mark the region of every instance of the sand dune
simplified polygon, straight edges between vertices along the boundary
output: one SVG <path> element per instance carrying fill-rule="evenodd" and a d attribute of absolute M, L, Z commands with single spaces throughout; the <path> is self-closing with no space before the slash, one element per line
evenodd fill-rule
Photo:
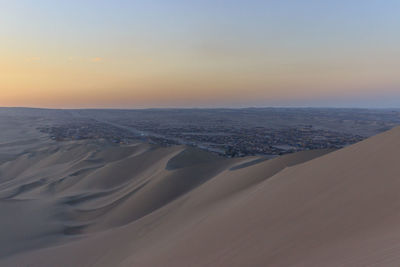
<path fill-rule="evenodd" d="M 43 141 L 40 146 L 32 146 L 32 142 L 23 150 L 0 163 L 0 236 L 0 266 L 378 266 L 398 266 L 400 262 L 400 193 L 400 166 L 396 157 L 400 148 L 400 127 L 352 146 L 336 151 L 307 151 L 267 160 L 256 158 L 226 159 L 195 149 L 182 146 L 164 147 L 140 143 L 127 146 L 119 146 L 102 141 L 52 142 Z M 0 147 L 0 154 L 16 144 L 9 140 Z"/>

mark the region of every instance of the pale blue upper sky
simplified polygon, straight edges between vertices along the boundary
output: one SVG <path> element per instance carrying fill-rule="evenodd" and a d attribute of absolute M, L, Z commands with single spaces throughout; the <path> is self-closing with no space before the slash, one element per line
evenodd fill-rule
<path fill-rule="evenodd" d="M 109 106 L 133 107 L 137 106 L 278 105 L 348 105 L 360 106 L 375 104 L 379 106 L 400 105 L 400 0 L 377 1 L 368 0 L 328 1 L 295 0 L 257 1 L 219 0 L 161 1 L 50 0 L 0 0 L 0 58 L 4 62 L 0 67 L 6 82 L 0 81 L 0 91 L 20 90 L 22 95 L 27 90 L 47 91 L 56 99 L 60 89 L 71 88 L 71 95 L 62 96 L 73 100 L 79 98 L 78 92 L 99 90 L 104 98 L 117 90 L 121 97 L 112 98 Z M 50 106 L 47 102 L 18 100 L 18 96 L 10 94 L 10 99 L 0 105 L 18 104 Z M 85 106 L 85 98 L 74 103 L 59 101 L 60 106 Z M 41 79 L 45 79 L 47 73 L 52 76 L 52 81 L 36 80 L 28 72 L 39 72 Z M 87 106 L 109 105 L 101 99 L 95 100 Z M 22 58 L 37 62 L 35 67 L 19 62 Z M 166 91 L 172 91 L 175 98 L 168 98 Z M 89 65 L 88 61 L 100 63 L 95 66 Z M 100 85 L 98 77 L 106 77 Z M 67 66 L 65 60 L 75 61 Z M 21 77 L 25 77 L 25 83 L 20 82 Z M 134 102 L 135 95 L 141 100 Z M 88 79 L 81 78 L 87 73 Z"/>

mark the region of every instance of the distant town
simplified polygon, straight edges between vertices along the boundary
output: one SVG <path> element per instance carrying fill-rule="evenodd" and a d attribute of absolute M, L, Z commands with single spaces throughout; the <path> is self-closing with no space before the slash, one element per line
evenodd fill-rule
<path fill-rule="evenodd" d="M 40 128 L 41 131 L 49 134 L 52 139 L 58 141 L 92 139 L 105 139 L 115 143 L 124 144 L 128 144 L 139 140 L 162 145 L 170 145 L 183 144 L 200 148 L 229 157 L 239 157 L 251 155 L 278 155 L 305 150 L 333 148 L 336 149 L 358 142 L 364 139 L 362 136 L 330 131 L 314 129 L 311 125 L 302 127 L 293 127 L 279 130 L 260 127 L 236 129 L 222 126 L 212 129 L 201 127 L 188 127 L 165 129 L 152 129 L 155 135 L 147 134 L 136 135 L 127 130 L 103 123 L 94 123 L 88 124 L 73 124 L 61 126 L 55 126 L 47 128 Z M 150 129 L 142 128 L 145 131 Z"/>
<path fill-rule="evenodd" d="M 104 139 L 117 144 L 128 144 L 140 141 L 166 146 L 182 144 L 210 151 L 226 157 L 240 157 L 252 155 L 261 155 L 272 156 L 313 149 L 338 149 L 360 141 L 370 136 L 391 128 L 400 123 L 400 111 L 328 109 L 262 109 L 222 110 L 134 110 L 130 111 L 114 110 L 83 110 L 69 111 L 69 115 L 55 123 L 38 128 L 40 131 L 49 135 L 52 140 L 59 141 L 93 139 Z"/>

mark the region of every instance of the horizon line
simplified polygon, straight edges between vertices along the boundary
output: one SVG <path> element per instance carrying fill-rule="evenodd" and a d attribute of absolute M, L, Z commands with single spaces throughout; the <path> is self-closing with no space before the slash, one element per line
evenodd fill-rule
<path fill-rule="evenodd" d="M 26 109 L 49 110 L 204 110 L 223 109 L 228 110 L 259 109 L 347 109 L 370 110 L 399 110 L 400 107 L 372 107 L 342 106 L 252 106 L 234 107 L 236 106 L 229 107 L 225 106 L 207 107 L 141 107 L 133 108 L 105 107 L 71 108 L 59 108 L 41 107 L 19 106 L 0 106 L 1 109 Z"/>

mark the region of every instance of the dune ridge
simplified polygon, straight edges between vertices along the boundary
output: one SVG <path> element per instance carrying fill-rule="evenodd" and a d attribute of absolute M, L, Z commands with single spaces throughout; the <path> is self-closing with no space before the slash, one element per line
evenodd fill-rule
<path fill-rule="evenodd" d="M 397 226 L 400 221 L 400 197 L 397 193 L 400 186 L 400 167 L 396 156 L 400 148 L 400 127 L 338 151 L 322 150 L 300 152 L 264 161 L 258 157 L 233 159 L 222 158 L 203 151 L 183 146 L 163 147 L 140 143 L 128 146 L 119 146 L 102 141 L 80 141 L 57 143 L 44 143 L 40 148 L 33 147 L 0 165 L 0 208 L 10 219 L 0 222 L 0 233 L 5 236 L 0 242 L 5 249 L 0 254 L 0 266 L 275 266 L 334 266 L 399 265 L 399 231 Z"/>

